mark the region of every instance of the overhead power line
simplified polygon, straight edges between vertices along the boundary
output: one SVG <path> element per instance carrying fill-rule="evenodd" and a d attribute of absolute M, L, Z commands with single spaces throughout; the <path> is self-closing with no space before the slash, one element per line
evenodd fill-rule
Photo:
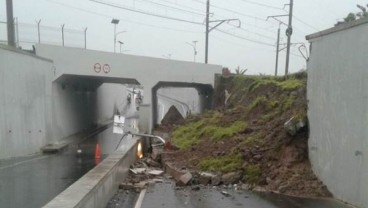
<path fill-rule="evenodd" d="M 251 4 L 267 8 L 279 10 L 283 10 L 282 8 L 276 7 L 274 6 L 261 3 L 248 0 L 240 0 L 240 1 Z"/>
<path fill-rule="evenodd" d="M 256 43 L 262 45 L 273 47 L 274 47 L 274 44 L 272 44 L 260 41 L 247 38 L 245 38 L 245 37 L 230 33 L 219 29 L 215 29 L 215 30 L 224 34 L 226 34 L 230 36 L 235 37 L 239 39 L 245 40 L 251 42 Z"/>
<path fill-rule="evenodd" d="M 105 2 L 97 0 L 89 0 L 89 1 L 107 6 L 133 12 L 155 17 L 172 20 L 175 21 L 183 22 L 198 25 L 203 25 L 203 23 L 199 22 L 192 21 L 178 18 L 152 13 L 140 10 L 130 8 L 119 5 L 113 4 L 114 3 Z"/>
<path fill-rule="evenodd" d="M 176 2 L 175 3 L 171 1 L 165 0 L 159 0 L 167 3 L 168 3 L 172 5 L 180 6 L 181 8 L 185 8 L 190 10 L 193 11 L 198 12 L 204 15 L 206 14 L 204 13 L 203 10 L 196 9 L 182 4 L 180 4 Z"/>
<path fill-rule="evenodd" d="M 87 13 L 102 17 L 110 19 L 115 18 L 117 17 L 115 17 L 101 13 L 85 9 L 73 6 L 55 1 L 51 0 L 45 0 L 51 3 L 57 4 L 64 7 L 73 9 Z M 165 27 L 156 25 L 149 24 L 137 21 L 130 20 L 126 19 L 121 19 L 123 20 L 134 24 L 141 25 L 154 28 L 167 30 L 183 32 L 192 33 L 202 33 L 204 32 L 186 30 L 182 29 L 173 28 L 169 27 Z"/>
<path fill-rule="evenodd" d="M 167 8 L 175 10 L 180 11 L 187 13 L 188 13 L 201 16 L 205 16 L 205 14 L 204 13 L 200 13 L 187 10 L 183 9 L 168 5 L 159 3 L 149 0 L 139 0 L 137 1 L 145 2 L 155 5 L 156 5 Z"/>
<path fill-rule="evenodd" d="M 310 24 L 309 24 L 303 20 L 294 15 L 292 16 L 298 21 L 312 29 L 316 31 L 319 31 L 319 29 L 315 27 Z"/>
<path fill-rule="evenodd" d="M 234 14 L 241 15 L 241 16 L 249 18 L 258 20 L 266 22 L 264 18 L 257 17 L 252 15 L 245 14 L 237 11 L 225 8 L 212 4 L 210 6 L 214 8 L 220 9 L 226 11 L 230 12 Z M 201 4 L 202 4 L 206 5 L 207 4 L 199 0 L 193 0 L 191 1 L 197 2 Z"/>

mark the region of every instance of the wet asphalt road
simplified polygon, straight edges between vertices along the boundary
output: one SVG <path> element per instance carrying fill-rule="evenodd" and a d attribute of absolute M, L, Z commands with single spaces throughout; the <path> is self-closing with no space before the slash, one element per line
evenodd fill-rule
<path fill-rule="evenodd" d="M 203 187 L 198 191 L 194 191 L 189 187 L 176 190 L 173 184 L 165 182 L 167 183 L 160 183 L 152 185 L 148 189 L 142 204 L 142 208 L 219 208 L 351 208 L 351 207 L 333 200 L 315 199 L 304 199 L 292 197 L 282 196 L 274 194 L 258 194 L 244 191 L 226 190 L 231 195 L 225 196 L 221 193 L 222 189 L 218 188 L 211 188 Z"/>
<path fill-rule="evenodd" d="M 61 152 L 53 155 L 41 155 L 9 161 L 3 161 L 0 165 L 0 207 L 5 208 L 13 208 L 23 207 L 34 208 L 43 206 L 54 197 L 65 189 L 94 167 L 114 149 L 119 138 L 112 134 L 112 128 L 109 128 L 104 131 L 87 139 L 83 143 L 71 145 Z M 94 158 L 94 150 L 96 143 L 100 143 L 102 157 L 99 160 Z M 79 147 L 83 151 L 79 157 L 76 152 Z"/>

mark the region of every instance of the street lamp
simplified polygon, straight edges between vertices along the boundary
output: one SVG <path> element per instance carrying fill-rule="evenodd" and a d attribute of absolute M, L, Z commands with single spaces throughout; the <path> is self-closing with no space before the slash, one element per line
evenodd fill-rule
<path fill-rule="evenodd" d="M 116 53 L 116 27 L 118 23 L 119 25 L 119 20 L 117 19 L 112 19 L 111 23 L 114 24 L 114 53 Z"/>
<path fill-rule="evenodd" d="M 125 44 L 121 41 L 118 41 L 118 42 L 120 45 L 120 53 L 122 53 L 122 49 L 121 51 L 122 48 L 122 45 Z"/>
<path fill-rule="evenodd" d="M 185 43 L 193 47 L 194 51 L 194 62 L 196 62 L 196 56 L 197 54 L 196 45 L 198 41 L 192 41 L 192 43 L 188 43 L 188 42 Z"/>

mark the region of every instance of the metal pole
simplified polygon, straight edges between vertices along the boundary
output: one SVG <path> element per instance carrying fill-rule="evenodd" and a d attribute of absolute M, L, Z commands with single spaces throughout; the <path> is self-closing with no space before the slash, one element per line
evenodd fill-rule
<path fill-rule="evenodd" d="M 14 22 L 16 30 L 16 45 L 18 48 L 20 44 L 19 37 L 19 25 L 18 18 L 14 18 Z"/>
<path fill-rule="evenodd" d="M 196 62 L 197 49 L 196 48 L 197 41 L 193 41 L 194 45 L 194 62 Z"/>
<path fill-rule="evenodd" d="M 38 43 L 41 43 L 40 30 L 40 25 L 41 19 L 38 21 L 36 21 L 38 30 Z"/>
<path fill-rule="evenodd" d="M 13 5 L 12 0 L 6 0 L 7 18 L 7 29 L 8 45 L 11 46 L 15 47 L 15 32 L 14 27 L 13 10 Z"/>
<path fill-rule="evenodd" d="M 62 27 L 62 45 L 64 48 L 64 28 L 65 24 L 63 24 Z"/>
<path fill-rule="evenodd" d="M 280 28 L 281 24 L 280 23 L 278 30 L 277 38 L 276 53 L 276 59 L 275 72 L 275 76 L 277 76 L 278 70 L 279 53 L 280 37 Z"/>
<path fill-rule="evenodd" d="M 84 48 L 87 49 L 87 28 L 88 30 L 87 26 L 84 31 L 84 41 L 85 43 L 84 46 L 85 44 Z"/>
<path fill-rule="evenodd" d="M 210 4 L 210 0 L 207 0 L 206 18 L 206 35 L 205 52 L 205 64 L 209 63 L 208 62 L 208 53 L 209 45 L 208 47 L 209 41 L 209 20 Z"/>
<path fill-rule="evenodd" d="M 289 20 L 287 32 L 286 32 L 288 37 L 287 44 L 286 64 L 285 69 L 285 75 L 287 75 L 289 71 L 290 54 L 291 38 L 293 31 L 292 26 L 293 8 L 293 0 L 290 0 L 289 11 Z"/>
<path fill-rule="evenodd" d="M 114 53 L 116 53 L 116 24 L 114 24 Z"/>

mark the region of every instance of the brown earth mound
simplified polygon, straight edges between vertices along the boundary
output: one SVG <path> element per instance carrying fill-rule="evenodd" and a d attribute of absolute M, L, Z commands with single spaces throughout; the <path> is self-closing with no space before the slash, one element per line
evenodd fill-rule
<path fill-rule="evenodd" d="M 216 109 L 195 117 L 188 118 L 183 125 L 165 129 L 171 133 L 172 143 L 180 149 L 170 154 L 170 158 L 179 168 L 184 167 L 194 170 L 207 171 L 219 174 L 238 173 L 242 174 L 240 182 L 245 183 L 254 188 L 291 195 L 311 197 L 327 197 L 331 196 L 328 190 L 314 174 L 308 159 L 308 130 L 306 114 L 306 75 L 302 73 L 291 76 L 277 78 L 261 76 L 235 76 L 227 78 L 221 78 L 221 83 L 216 90 L 215 99 Z M 285 128 L 285 123 L 290 120 L 295 122 Z"/>

